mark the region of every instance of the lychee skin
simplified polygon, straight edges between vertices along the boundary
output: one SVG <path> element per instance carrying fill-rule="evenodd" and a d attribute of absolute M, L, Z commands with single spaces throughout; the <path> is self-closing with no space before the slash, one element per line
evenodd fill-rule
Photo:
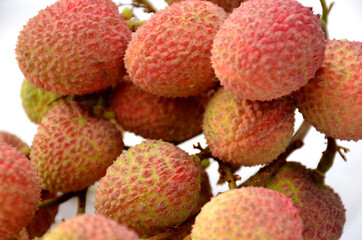
<path fill-rule="evenodd" d="M 268 163 L 275 159 L 278 155 L 284 152 L 291 139 L 294 129 L 294 113 L 295 107 L 290 97 L 283 97 L 279 99 L 267 102 L 243 100 L 221 87 L 211 98 L 206 108 L 203 123 L 203 130 L 205 138 L 210 148 L 212 155 L 227 163 L 239 166 L 251 166 Z"/>
<path fill-rule="evenodd" d="M 44 240 L 90 240 L 88 239 L 97 240 L 137 240 L 139 239 L 136 233 L 129 229 L 125 226 L 119 224 L 113 220 L 100 215 L 95 215 L 83 214 L 67 220 L 61 223 L 55 227 L 42 238 Z"/>
<path fill-rule="evenodd" d="M 250 0 L 240 5 L 227 19 L 218 31 L 213 44 L 211 62 L 217 76 L 224 87 L 236 95 L 245 99 L 262 101 L 276 99 L 282 96 L 290 94 L 306 84 L 315 74 L 322 62 L 325 48 L 325 38 L 318 17 L 314 15 L 311 9 L 303 6 L 295 0 Z"/>
<path fill-rule="evenodd" d="M 20 231 L 14 236 L 7 240 L 29 240 L 32 238 L 30 238 L 28 233 L 26 229 L 24 228 Z"/>
<path fill-rule="evenodd" d="M 170 97 L 185 97 L 198 95 L 215 86 L 218 81 L 216 78 L 210 62 L 212 41 L 217 31 L 228 15 L 223 9 L 212 3 L 205 1 L 200 1 L 192 0 L 173 4 L 156 13 L 137 30 L 129 44 L 125 56 L 125 66 L 132 82 L 144 90 L 161 96 Z"/>
<path fill-rule="evenodd" d="M 60 103 L 59 99 L 63 95 L 56 94 L 37 88 L 31 83 L 26 79 L 24 79 L 21 89 L 21 93 L 22 105 L 25 112 L 28 117 L 33 123 L 38 124 L 40 123 L 42 118 L 51 108 Z"/>
<path fill-rule="evenodd" d="M 29 20 L 19 35 L 16 50 L 16 57 L 20 68 L 27 79 L 37 87 L 57 94 L 70 95 L 90 93 L 104 89 L 119 81 L 124 73 L 123 62 L 124 54 L 132 33 L 128 28 L 125 21 L 119 13 L 117 4 L 110 0 L 60 0 L 41 11 L 37 15 Z"/>
<path fill-rule="evenodd" d="M 209 0 L 209 1 L 214 3 L 225 9 L 225 11 L 230 12 L 232 12 L 233 9 L 238 7 L 239 5 L 240 7 L 241 2 L 246 1 L 244 0 Z M 174 4 L 172 3 L 184 1 L 185 0 L 167 0 L 165 1 L 169 4 Z"/>
<path fill-rule="evenodd" d="M 151 236 L 183 222 L 187 219 L 196 207 L 199 201 L 200 183 L 200 171 L 195 159 L 186 152 L 172 144 L 159 140 L 146 140 L 130 149 L 119 157 L 107 170 L 106 176 L 101 179 L 96 193 L 95 202 L 96 213 L 104 215 L 116 220 L 121 224 L 125 224 L 136 231 L 142 237 L 147 236 Z"/>
<path fill-rule="evenodd" d="M 201 128 L 204 109 L 201 97 L 177 98 L 167 98 L 152 94 L 144 91 L 132 83 L 126 83 L 117 87 L 112 93 L 110 99 L 111 109 L 115 112 L 118 123 L 126 130 L 132 132 L 145 138 L 154 139 L 161 139 L 165 141 L 178 143 L 194 137 L 202 132 Z"/>
<path fill-rule="evenodd" d="M 41 181 L 35 169 L 25 155 L 14 147 L 5 143 L 0 143 L 0 201 L 1 205 L 0 210 L 0 240 L 6 240 L 14 236 L 25 227 L 32 218 L 38 207 L 40 201 Z"/>
<path fill-rule="evenodd" d="M 206 203 L 197 217 L 191 233 L 191 240 L 213 240 L 226 239 L 230 240 L 251 239 L 267 239 L 290 240 L 302 240 L 303 223 L 298 214 L 298 210 L 294 207 L 290 199 L 275 191 L 258 187 L 248 187 L 227 191 L 213 198 L 210 202 Z"/>
<path fill-rule="evenodd" d="M 17 136 L 13 134 L 6 131 L 0 131 L 0 144 L 3 143 L 5 143 L 14 147 L 22 152 L 22 153 L 27 154 L 30 152 L 30 149 L 28 145 L 21 139 Z"/>
<path fill-rule="evenodd" d="M 83 189 L 91 185 L 105 175 L 107 169 L 122 152 L 123 146 L 122 135 L 115 126 L 105 120 L 97 118 L 91 115 L 89 111 L 76 102 L 68 103 L 64 102 L 52 108 L 44 117 L 43 117 L 32 142 L 30 158 L 33 164 L 36 168 L 42 180 L 43 189 L 55 193 L 59 191 L 64 193 Z"/>
<path fill-rule="evenodd" d="M 265 187 L 275 190 L 289 198 L 291 198 L 295 207 L 299 209 L 299 214 L 304 223 L 303 238 L 306 240 L 337 240 L 341 237 L 346 219 L 345 210 L 342 202 L 338 194 L 333 191 L 330 187 L 322 184 L 315 184 L 313 181 L 309 170 L 299 163 L 295 162 L 288 162 L 271 178 Z"/>
<path fill-rule="evenodd" d="M 327 136 L 343 140 L 352 140 L 357 141 L 362 138 L 362 46 L 362 42 L 349 41 L 345 40 L 328 40 L 324 61 L 321 67 L 314 78 L 309 83 L 294 94 L 297 107 L 302 114 L 305 120 L 314 126 L 319 131 L 323 133 Z"/>

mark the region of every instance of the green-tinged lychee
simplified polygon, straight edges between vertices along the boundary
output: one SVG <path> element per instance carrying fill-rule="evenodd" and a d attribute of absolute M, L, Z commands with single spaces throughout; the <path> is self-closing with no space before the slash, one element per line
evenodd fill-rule
<path fill-rule="evenodd" d="M 57 216 L 59 206 L 57 204 L 56 206 L 50 207 L 43 209 L 37 211 L 31 221 L 26 227 L 26 229 L 29 234 L 30 239 L 43 236 L 54 222 L 55 220 L 56 214 Z M 43 201 L 49 199 L 55 198 L 57 195 L 44 190 L 41 193 L 41 200 Z"/>
<path fill-rule="evenodd" d="M 269 189 L 253 187 L 249 187 L 227 191 L 213 198 L 210 202 L 206 203 L 197 217 L 191 233 L 191 240 L 218 240 L 222 239 L 235 240 L 245 239 L 252 240 L 257 239 L 280 240 L 303 240 L 302 236 L 303 224 L 297 209 L 293 206 L 292 201 L 283 195 L 275 191 Z"/>
<path fill-rule="evenodd" d="M 35 169 L 30 162 L 28 158 L 26 158 L 24 154 L 14 147 L 5 143 L 0 143 L 0 223 L 0 240 L 7 240 L 12 237 L 13 237 L 29 223 L 37 210 L 40 201 L 41 181 Z"/>
<path fill-rule="evenodd" d="M 181 223 L 187 219 L 196 207 L 199 201 L 200 183 L 200 170 L 198 164 L 195 159 L 186 152 L 174 145 L 170 143 L 159 140 L 146 140 L 130 149 L 119 157 L 107 170 L 106 176 L 101 179 L 96 193 L 95 202 L 96 213 L 104 215 L 116 220 L 121 224 L 125 224 L 139 233 L 140 236 L 151 236 L 169 227 L 173 227 Z"/>
<path fill-rule="evenodd" d="M 21 93 L 22 105 L 28 118 L 34 123 L 38 124 L 41 122 L 41 118 L 53 107 L 61 101 L 58 101 L 62 95 L 56 94 L 37 88 L 31 83 L 26 79 L 24 79 L 21 89 Z"/>
<path fill-rule="evenodd" d="M 26 229 L 24 228 L 14 236 L 7 240 L 29 240 L 33 238 L 30 238 L 28 233 Z"/>
<path fill-rule="evenodd" d="M 0 131 L 0 144 L 2 143 L 6 143 L 16 148 L 22 152 L 23 154 L 28 155 L 30 151 L 30 149 L 28 145 L 21 139 L 17 136 L 13 134 L 6 131 Z"/>
<path fill-rule="evenodd" d="M 202 102 L 202 97 L 176 98 L 170 98 L 162 97 L 144 91 L 132 83 L 126 83 L 117 87 L 113 92 L 110 98 L 111 109 L 115 112 L 118 123 L 126 130 L 132 132 L 145 138 L 154 139 L 161 139 L 170 142 L 182 142 L 201 133 L 203 128 L 201 128 L 204 109 Z"/>
<path fill-rule="evenodd" d="M 78 103 L 74 102 L 69 103 L 63 102 L 53 108 L 43 117 L 32 142 L 30 158 L 32 163 L 36 168 L 42 180 L 43 189 L 53 192 L 68 192 L 80 190 L 91 185 L 105 175 L 107 169 L 122 152 L 123 146 L 122 135 L 113 124 L 105 120 L 92 116 L 88 110 Z"/>
<path fill-rule="evenodd" d="M 240 7 L 241 2 L 246 1 L 244 0 L 209 0 L 209 1 L 214 3 L 225 9 L 225 11 L 230 12 L 232 12 L 233 9 L 238 7 L 239 5 Z M 184 0 L 167 0 L 165 1 L 169 4 L 172 4 L 176 2 L 186 1 Z"/>
<path fill-rule="evenodd" d="M 294 206 L 299 209 L 299 214 L 304 223 L 303 236 L 305 240 L 335 240 L 340 239 L 346 219 L 345 210 L 342 202 L 338 194 L 337 194 L 329 187 L 323 184 L 314 184 L 310 171 L 298 162 L 288 162 L 272 177 L 266 185 L 266 187 L 279 192 L 292 199 Z"/>
<path fill-rule="evenodd" d="M 297 91 L 294 95 L 298 109 L 303 115 L 304 119 L 314 126 L 317 130 L 323 133 L 327 136 L 343 140 L 352 140 L 357 141 L 362 139 L 362 42 L 343 40 L 328 40 L 324 60 L 314 79 L 313 79 L 304 87 Z"/>
<path fill-rule="evenodd" d="M 124 53 L 131 36 L 131 32 L 123 18 L 119 13 L 118 7 L 112 0 L 60 0 L 40 11 L 35 17 L 29 20 L 20 33 L 16 48 L 16 57 L 20 68 L 27 79 L 37 87 L 55 93 L 70 95 L 91 93 L 106 88 L 119 81 L 124 73 L 123 62 Z"/>
<path fill-rule="evenodd" d="M 117 222 L 113 220 L 100 215 L 95 215 L 83 214 L 67 220 L 61 223 L 55 227 L 42 238 L 42 240 L 106 240 L 138 240 L 139 238 L 135 232 L 127 228 L 126 226 L 118 224 Z"/>
<path fill-rule="evenodd" d="M 322 63 L 325 47 L 325 38 L 317 15 L 313 14 L 311 8 L 305 7 L 295 0 L 250 0 L 242 4 L 232 12 L 219 30 L 214 40 L 212 50 L 212 65 L 218 78 L 224 87 L 240 97 L 251 100 L 272 100 L 291 93 L 303 86 L 312 78 Z"/>
<path fill-rule="evenodd" d="M 167 97 L 185 97 L 194 95 L 198 95 L 215 86 L 217 82 L 210 62 L 212 41 L 217 31 L 228 15 L 223 9 L 212 3 L 205 1 L 191 0 L 173 4 L 156 13 L 137 30 L 129 44 L 125 56 L 125 66 L 130 78 L 133 82 L 144 90 L 159 95 Z"/>
<path fill-rule="evenodd" d="M 235 165 L 251 166 L 261 164 L 269 163 L 285 150 L 291 139 L 294 129 L 294 112 L 295 108 L 290 97 L 283 97 L 279 99 L 265 102 L 240 99 L 230 92 L 221 87 L 211 98 L 206 108 L 203 123 L 203 131 L 207 142 L 211 151 L 212 155 L 225 162 Z"/>

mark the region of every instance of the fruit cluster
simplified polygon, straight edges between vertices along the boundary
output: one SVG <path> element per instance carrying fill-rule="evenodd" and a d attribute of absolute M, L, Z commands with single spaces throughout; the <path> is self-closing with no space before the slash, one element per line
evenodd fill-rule
<path fill-rule="evenodd" d="M 346 218 L 343 204 L 338 194 L 324 184 L 322 167 L 312 170 L 296 162 L 286 162 L 286 153 L 303 139 L 293 134 L 296 108 L 303 114 L 304 119 L 327 137 L 331 143 L 335 139 L 359 141 L 362 137 L 362 42 L 326 39 L 318 16 L 310 9 L 293 0 L 167 1 L 170 5 L 154 14 L 137 29 L 133 29 L 127 9 L 121 15 L 116 4 L 110 0 L 58 0 L 29 20 L 20 33 L 16 47 L 16 59 L 25 77 L 21 90 L 23 107 L 30 120 L 39 125 L 30 148 L 17 136 L 0 131 L 0 240 L 41 238 L 45 240 L 64 239 L 91 239 L 130 240 L 142 238 L 157 239 L 224 239 L 331 240 L 340 238 Z M 78 208 L 79 216 L 65 221 L 48 231 L 58 211 L 58 204 L 46 204 L 70 194 L 78 195 L 80 201 L 87 188 L 98 181 L 94 205 L 96 214 L 90 215 Z M 241 167 L 263 165 L 269 177 L 258 183 L 236 186 L 234 172 Z M 213 197 L 206 169 L 208 157 L 220 162 L 220 180 L 229 182 L 230 190 Z M 192 156 L 176 145 L 203 133 L 208 146 Z M 144 137 L 144 141 L 132 147 L 126 146 L 123 141 L 123 131 L 129 131 Z"/>

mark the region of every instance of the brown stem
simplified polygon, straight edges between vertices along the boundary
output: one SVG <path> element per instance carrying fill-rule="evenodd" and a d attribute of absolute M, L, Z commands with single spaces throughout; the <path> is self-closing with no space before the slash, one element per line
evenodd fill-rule
<path fill-rule="evenodd" d="M 219 166 L 219 168 L 220 178 L 218 184 L 223 184 L 224 182 L 228 182 L 228 186 L 231 191 L 231 189 L 235 189 L 237 188 L 236 181 L 241 179 L 239 176 L 234 174 L 234 172 L 238 170 L 239 167 L 234 167 L 228 164 L 223 162 L 218 159 L 214 159 L 218 162 Z"/>
<path fill-rule="evenodd" d="M 77 215 L 82 214 L 84 214 L 86 211 L 86 196 L 88 188 L 86 188 L 78 192 L 78 204 Z"/>
<path fill-rule="evenodd" d="M 146 0 L 134 0 L 132 1 L 143 5 L 148 12 L 152 12 L 154 13 L 158 11 L 153 5 L 150 1 Z"/>
<path fill-rule="evenodd" d="M 77 196 L 79 194 L 79 190 L 78 192 L 73 192 L 67 193 L 57 197 L 50 199 L 45 200 L 40 202 L 39 206 L 39 210 L 40 210 L 51 207 L 56 206 L 68 200 L 73 197 Z"/>
<path fill-rule="evenodd" d="M 328 137 L 327 140 L 327 147 L 322 156 L 320 160 L 316 170 L 324 175 L 332 166 L 334 161 L 335 156 L 338 150 L 338 146 L 335 139 L 330 137 Z"/>

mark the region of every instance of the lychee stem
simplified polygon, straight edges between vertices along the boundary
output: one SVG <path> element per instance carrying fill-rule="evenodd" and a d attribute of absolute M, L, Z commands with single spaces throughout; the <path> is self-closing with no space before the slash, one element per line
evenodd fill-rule
<path fill-rule="evenodd" d="M 146 9 L 150 12 L 154 12 L 154 13 L 158 11 L 152 4 L 150 1 L 146 0 L 134 0 L 132 1 L 143 5 L 144 5 Z"/>
<path fill-rule="evenodd" d="M 86 189 L 81 190 L 78 195 L 78 204 L 77 215 L 84 214 L 86 211 L 86 196 L 88 188 L 84 188 Z"/>
<path fill-rule="evenodd" d="M 40 210 L 51 207 L 56 206 L 68 200 L 73 197 L 77 196 L 79 193 L 79 191 L 75 192 L 71 192 L 61 195 L 57 197 L 41 201 L 39 205 L 39 210 Z"/>
<path fill-rule="evenodd" d="M 329 36 L 328 35 L 327 25 L 328 21 L 328 16 L 334 4 L 334 2 L 333 2 L 327 7 L 325 0 L 320 0 L 320 1 L 322 8 L 322 15 L 321 20 L 322 24 L 322 28 L 325 34 L 325 35 L 326 40 Z"/>
<path fill-rule="evenodd" d="M 241 180 L 240 176 L 234 174 L 239 168 L 223 162 L 218 159 L 215 158 L 219 165 L 219 169 L 218 170 L 220 174 L 220 178 L 218 182 L 218 184 L 223 184 L 224 182 L 228 182 L 228 186 L 230 190 L 238 188 L 237 187 L 236 181 L 239 180 Z"/>

